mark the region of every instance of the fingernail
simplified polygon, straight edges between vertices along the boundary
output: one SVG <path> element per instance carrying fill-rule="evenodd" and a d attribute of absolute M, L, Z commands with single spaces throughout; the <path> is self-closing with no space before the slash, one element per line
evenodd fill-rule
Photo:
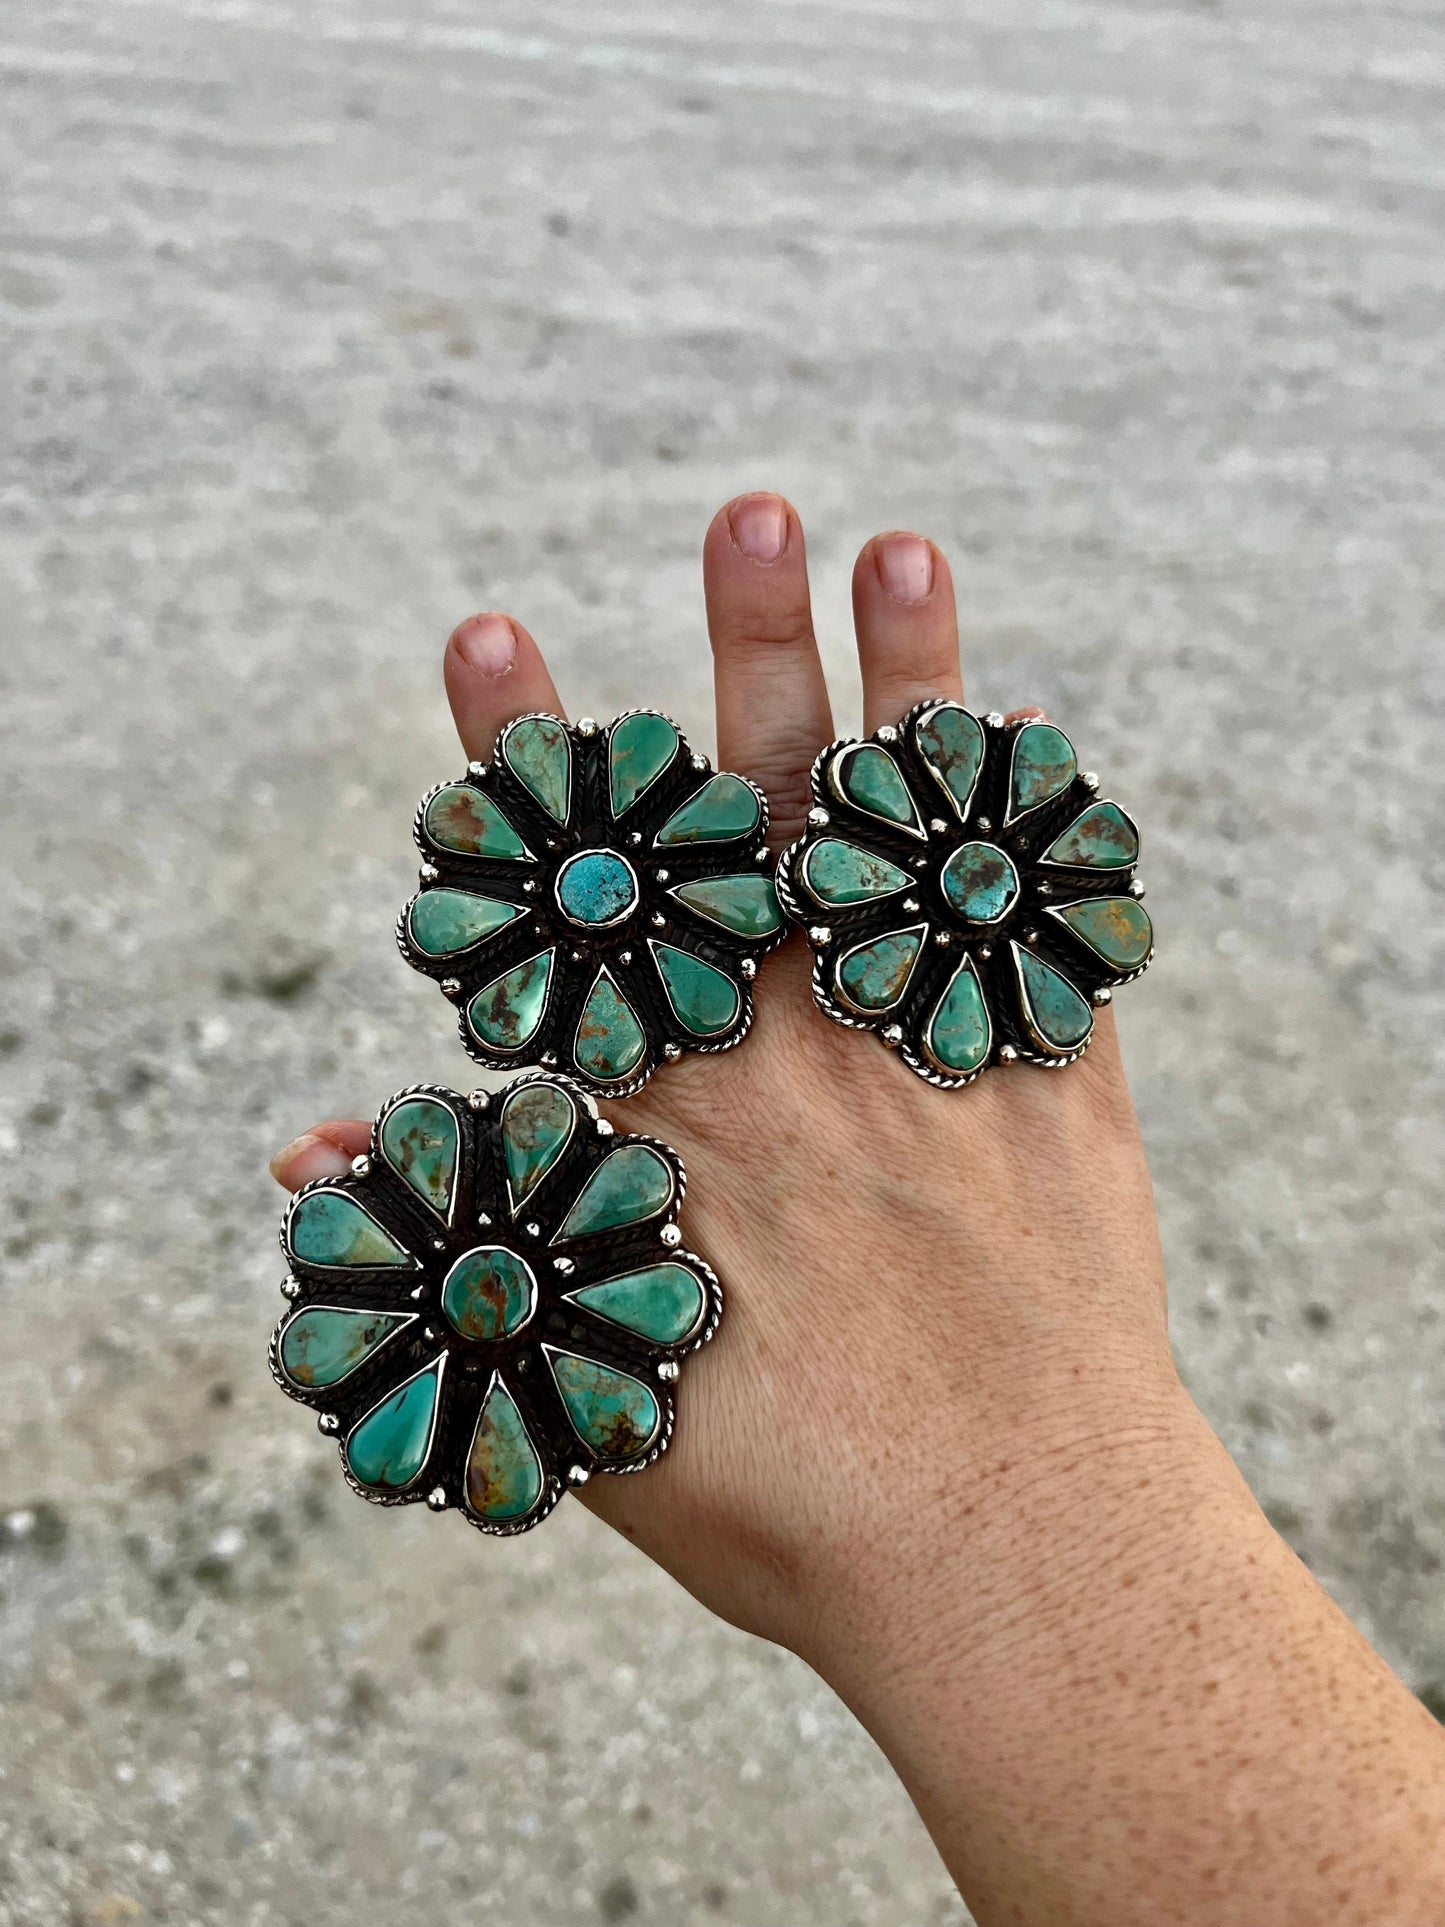
<path fill-rule="evenodd" d="M 515 661 L 517 646 L 516 634 L 512 624 L 505 616 L 490 613 L 473 617 L 458 627 L 454 638 L 458 651 L 470 667 L 489 677 L 499 677 L 510 671 Z"/>
<path fill-rule="evenodd" d="M 349 1170 L 351 1159 L 333 1143 L 313 1133 L 305 1133 L 289 1144 L 272 1159 L 269 1167 L 273 1177 L 286 1188 L 294 1190 L 318 1179 L 340 1177 Z"/>
<path fill-rule="evenodd" d="M 788 518 L 786 504 L 777 495 L 760 495 L 745 498 L 733 504 L 729 511 L 729 520 L 734 540 L 739 549 L 751 559 L 760 563 L 771 563 L 777 560 L 787 546 L 788 534 Z"/>
<path fill-rule="evenodd" d="M 933 587 L 934 563 L 931 543 L 913 534 L 901 533 L 880 538 L 875 551 L 876 565 L 883 587 L 894 600 L 907 604 L 917 603 L 927 598 Z"/>

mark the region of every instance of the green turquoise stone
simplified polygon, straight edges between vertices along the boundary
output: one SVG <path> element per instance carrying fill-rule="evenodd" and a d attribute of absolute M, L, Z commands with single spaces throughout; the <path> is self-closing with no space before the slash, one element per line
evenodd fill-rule
<path fill-rule="evenodd" d="M 393 1391 L 357 1424 L 346 1441 L 345 1460 L 353 1476 L 363 1485 L 388 1490 L 401 1490 L 412 1484 L 424 1466 L 430 1446 L 438 1400 L 442 1360 L 438 1361 Z"/>
<path fill-rule="evenodd" d="M 739 935 L 756 938 L 767 937 L 783 927 L 783 915 L 771 877 L 749 873 L 704 879 L 676 887 L 669 893 L 687 908 L 708 921 Z"/>
<path fill-rule="evenodd" d="M 802 863 L 802 879 L 809 892 L 822 905 L 834 907 L 885 897 L 909 887 L 914 878 L 885 858 L 859 846 L 828 836 L 809 847 Z"/>
<path fill-rule="evenodd" d="M 966 816 L 983 762 L 985 742 L 982 725 L 971 713 L 956 705 L 941 705 L 920 717 L 915 727 L 915 742 L 923 759 L 952 802 L 960 818 Z"/>
<path fill-rule="evenodd" d="M 555 952 L 547 950 L 510 969 L 487 985 L 472 998 L 467 1013 L 469 1027 L 482 1043 L 500 1050 L 514 1051 L 524 1046 L 534 1035 L 542 1023 Z"/>
<path fill-rule="evenodd" d="M 984 994 L 971 962 L 965 960 L 951 979 L 930 1019 L 923 1038 L 926 1053 L 943 1071 L 964 1076 L 978 1069 L 988 1057 L 992 1035 L 991 1022 Z"/>
<path fill-rule="evenodd" d="M 1069 787 L 1077 773 L 1077 762 L 1073 745 L 1061 731 L 1051 724 L 1031 723 L 1022 728 L 1014 740 L 1011 760 L 1009 818 L 1013 819 L 1056 797 Z"/>
<path fill-rule="evenodd" d="M 996 923 L 1013 907 L 1019 896 L 1020 885 L 1016 868 L 1007 854 L 990 842 L 968 842 L 952 853 L 943 867 L 940 879 L 942 890 L 950 905 L 963 920 L 976 924 Z"/>
<path fill-rule="evenodd" d="M 351 1374 L 400 1328 L 412 1322 L 411 1314 L 331 1308 L 309 1308 L 295 1314 L 283 1329 L 278 1350 L 281 1366 L 289 1381 L 303 1389 L 323 1389 L 339 1383 Z"/>
<path fill-rule="evenodd" d="M 289 1250 L 301 1261 L 322 1266 L 364 1268 L 410 1266 L 413 1262 L 407 1251 L 353 1198 L 341 1190 L 319 1190 L 301 1197 L 293 1208 L 288 1231 Z"/>
<path fill-rule="evenodd" d="M 1068 980 L 1052 966 L 1015 944 L 1014 951 L 1018 966 L 1025 1018 L 1031 1031 L 1046 1049 L 1061 1051 L 1071 1050 L 1083 1043 L 1092 1029 L 1093 1015 L 1090 1005 Z"/>
<path fill-rule="evenodd" d="M 511 724 L 501 737 L 500 754 L 507 767 L 548 814 L 561 825 L 568 821 L 571 783 L 571 747 L 566 727 L 557 719 L 546 717 L 526 717 Z"/>
<path fill-rule="evenodd" d="M 461 1337 L 487 1343 L 510 1335 L 527 1323 L 535 1309 L 537 1286 L 530 1266 L 518 1255 L 500 1246 L 483 1246 L 464 1254 L 453 1263 L 443 1284 L 441 1300 L 444 1316 Z"/>
<path fill-rule="evenodd" d="M 424 825 L 432 841 L 443 848 L 465 854 L 510 861 L 523 860 L 529 854 L 516 831 L 493 800 L 482 792 L 469 786 L 451 785 L 438 791 L 425 808 Z"/>
<path fill-rule="evenodd" d="M 567 1296 L 579 1305 L 657 1344 L 676 1345 L 692 1336 L 702 1321 L 706 1305 L 705 1291 L 695 1274 L 683 1265 L 669 1261 L 583 1288 Z"/>
<path fill-rule="evenodd" d="M 656 844 L 661 847 L 733 840 L 749 835 L 761 821 L 761 810 L 756 791 L 741 778 L 729 772 L 722 772 L 713 776 L 669 818 L 657 835 Z"/>
<path fill-rule="evenodd" d="M 491 898 L 452 888 L 436 888 L 422 892 L 410 906 L 408 923 L 413 944 L 427 956 L 447 956 L 468 948 L 501 929 L 524 913 L 519 907 Z"/>
<path fill-rule="evenodd" d="M 619 1461 L 637 1456 L 651 1445 L 661 1427 L 661 1408 L 649 1387 L 630 1375 L 591 1359 L 548 1349 L 548 1362 L 569 1419 L 580 1440 L 602 1460 Z"/>
<path fill-rule="evenodd" d="M 612 815 L 618 818 L 653 784 L 672 762 L 680 744 L 677 732 L 669 720 L 657 714 L 642 712 L 621 718 L 612 728 L 609 744 L 609 784 Z"/>
<path fill-rule="evenodd" d="M 378 1137 L 383 1158 L 414 1191 L 444 1219 L 449 1215 L 458 1167 L 460 1148 L 460 1128 L 451 1108 L 434 1098 L 419 1096 L 395 1104 L 384 1117 Z"/>
<path fill-rule="evenodd" d="M 482 1519 L 499 1523 L 522 1519 L 534 1509 L 543 1494 L 544 1470 L 516 1403 L 500 1378 L 495 1378 L 482 1406 L 468 1456 L 466 1471 L 466 1498 L 470 1510 Z"/>
<path fill-rule="evenodd" d="M 610 1152 L 592 1172 L 553 1242 L 586 1236 L 644 1221 L 665 1211 L 674 1196 L 674 1174 L 669 1164 L 650 1145 L 626 1142 Z"/>
<path fill-rule="evenodd" d="M 507 1097 L 501 1111 L 500 1131 L 506 1169 L 514 1210 L 528 1196 L 554 1166 L 569 1141 L 576 1124 L 576 1111 L 572 1099 L 559 1087 L 548 1082 L 524 1086 Z"/>
<path fill-rule="evenodd" d="M 608 972 L 601 970 L 593 985 L 581 1016 L 574 1045 L 574 1061 L 581 1071 L 599 1080 L 615 1080 L 631 1073 L 643 1058 L 646 1039 L 636 1015 Z"/>
<path fill-rule="evenodd" d="M 910 828 L 919 827 L 917 811 L 897 764 L 888 752 L 875 744 L 866 743 L 840 752 L 835 767 L 835 779 L 842 794 L 859 808 L 881 819 Z"/>
<path fill-rule="evenodd" d="M 622 856 L 608 849 L 595 849 L 582 852 L 568 859 L 559 872 L 556 883 L 557 900 L 565 915 L 579 925 L 604 926 L 618 922 L 635 907 L 638 893 L 636 879 L 631 867 Z"/>
<path fill-rule="evenodd" d="M 651 945 L 667 1000 L 681 1025 L 694 1035 L 713 1036 L 732 1028 L 742 1007 L 739 986 L 724 972 L 688 952 L 656 942 Z"/>
<path fill-rule="evenodd" d="M 896 931 L 857 947 L 842 958 L 838 966 L 837 981 L 848 1002 L 863 1011 L 883 1011 L 896 1005 L 903 997 L 922 946 L 922 931 Z"/>
<path fill-rule="evenodd" d="M 1131 897 L 1101 897 L 1058 908 L 1054 914 L 1072 930 L 1086 946 L 1111 967 L 1126 971 L 1137 970 L 1148 960 L 1153 942 L 1152 922 L 1143 905 Z"/>
<path fill-rule="evenodd" d="M 1090 804 L 1045 852 L 1044 861 L 1071 867 L 1114 869 L 1128 868 L 1137 860 L 1139 849 L 1137 833 L 1131 821 L 1114 802 L 1103 801 Z"/>

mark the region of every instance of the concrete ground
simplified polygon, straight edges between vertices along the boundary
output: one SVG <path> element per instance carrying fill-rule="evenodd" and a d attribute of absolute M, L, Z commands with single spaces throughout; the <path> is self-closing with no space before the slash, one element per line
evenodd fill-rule
<path fill-rule="evenodd" d="M 355 1503 L 306 1414 L 277 1396 L 263 1365 L 279 1273 L 266 1153 L 317 1115 L 363 1111 L 414 1079 L 468 1080 L 436 993 L 397 960 L 389 926 L 415 875 L 407 825 L 416 794 L 458 768 L 438 681 L 440 642 L 474 606 L 509 606 L 544 640 L 568 697 L 596 715 L 656 699 L 708 736 L 697 545 L 716 503 L 747 485 L 788 490 L 806 520 L 841 711 L 857 716 L 844 613 L 851 553 L 878 526 L 923 527 L 955 557 L 973 693 L 984 706 L 1044 700 L 1142 818 L 1161 960 L 1120 1006 L 1171 1258 L 1175 1337 L 1188 1379 L 1278 1525 L 1410 1683 L 1445 1712 L 1442 1144 L 1445 928 L 1439 632 L 1445 607 L 1445 422 L 1438 347 L 1445 278 L 1445 17 L 1428 0 L 874 0 L 630 0 L 44 0 L 0 21 L 0 653 L 5 869 L 0 917 L 0 1595 L 0 1919 L 9 1927 L 655 1922 L 781 1927 L 955 1927 L 965 1917 L 909 1805 L 873 1747 L 803 1667 L 717 1624 L 576 1506 L 516 1544 Z"/>

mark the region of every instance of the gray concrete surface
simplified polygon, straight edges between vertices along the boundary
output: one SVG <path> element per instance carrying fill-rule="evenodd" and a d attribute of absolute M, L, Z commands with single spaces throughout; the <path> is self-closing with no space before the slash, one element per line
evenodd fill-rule
<path fill-rule="evenodd" d="M 721 1627 L 574 1507 L 522 1543 L 486 1545 L 455 1522 L 372 1513 L 340 1490 L 331 1451 L 264 1374 L 278 1272 L 265 1153 L 317 1114 L 370 1109 L 404 1081 L 467 1076 L 435 994 L 397 961 L 388 926 L 413 877 L 407 822 L 416 793 L 457 766 L 438 685 L 438 645 L 462 612 L 501 603 L 531 622 L 573 700 L 594 712 L 660 698 L 707 736 L 696 547 L 713 506 L 741 486 L 784 487 L 805 515 L 841 709 L 856 714 L 844 620 L 850 554 L 879 525 L 922 526 L 956 557 L 973 690 L 985 705 L 1044 699 L 1141 816 L 1163 955 L 1122 1016 L 1167 1232 L 1177 1344 L 1191 1383 L 1278 1524 L 1412 1684 L 1445 1711 L 1445 1431 L 1442 1427 L 1442 609 L 1445 17 L 1427 0 L 1019 0 L 760 0 L 669 6 L 658 0 L 43 0 L 0 17 L 0 615 L 4 823 L 0 963 L 3 1321 L 0 1332 L 0 1920 L 21 1927 L 130 1923 L 738 1922 L 748 1927 L 939 1927 L 965 1918 L 904 1796 L 869 1743 L 801 1666 Z"/>

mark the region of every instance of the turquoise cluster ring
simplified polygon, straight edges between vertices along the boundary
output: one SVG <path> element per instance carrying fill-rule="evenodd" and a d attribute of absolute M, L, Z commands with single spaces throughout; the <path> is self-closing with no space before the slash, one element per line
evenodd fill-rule
<path fill-rule="evenodd" d="M 819 754 L 812 771 L 813 804 L 804 834 L 780 857 L 776 887 L 785 910 L 805 931 L 814 955 L 813 994 L 819 1009 L 842 1025 L 874 1032 L 920 1076 L 943 1088 L 967 1085 L 991 1065 L 1025 1060 L 1053 1068 L 1073 1063 L 1093 1035 L 1095 1008 L 1149 966 L 1154 934 L 1137 874 L 1138 829 L 1119 804 L 1100 795 L 1097 777 L 1079 770 L 1074 745 L 1052 722 L 975 715 L 956 702 L 929 699 L 865 739 L 839 740 Z"/>
<path fill-rule="evenodd" d="M 423 857 L 420 889 L 398 918 L 397 939 L 406 961 L 435 980 L 458 1008 L 462 1043 L 487 1068 L 554 1067 L 594 1093 L 620 1098 L 639 1091 L 659 1064 L 689 1051 L 719 1051 L 740 1043 L 752 1021 L 752 984 L 760 959 L 787 934 L 766 842 L 767 802 L 758 786 L 731 772 L 715 772 L 670 719 L 654 710 L 634 710 L 605 726 L 540 714 L 519 717 L 502 730 L 491 762 L 472 762 L 463 778 L 430 791 L 418 809 L 414 833 Z"/>
<path fill-rule="evenodd" d="M 656 1460 L 671 1440 L 681 1359 L 712 1338 L 722 1312 L 721 1288 L 704 1260 L 683 1248 L 678 1222 L 686 1178 L 678 1153 L 654 1138 L 616 1133 L 586 1093 L 565 1078 L 543 1073 L 518 1078 L 496 1094 L 420 1086 L 388 1099 L 373 1125 L 370 1147 L 345 1176 L 306 1185 L 290 1202 L 281 1231 L 288 1307 L 270 1342 L 271 1373 L 284 1392 L 317 1410 L 320 1431 L 337 1439 L 346 1483 L 372 1503 L 454 1509 L 483 1533 L 508 1537 L 539 1524 L 566 1491 L 597 1473 L 634 1473 Z"/>

